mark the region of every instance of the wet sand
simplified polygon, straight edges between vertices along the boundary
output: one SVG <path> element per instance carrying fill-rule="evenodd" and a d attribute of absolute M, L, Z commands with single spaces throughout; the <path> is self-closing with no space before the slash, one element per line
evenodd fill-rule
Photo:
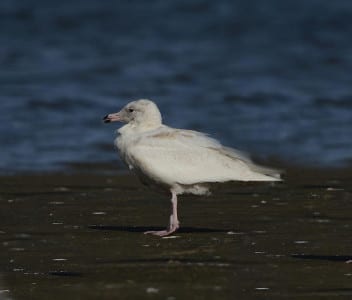
<path fill-rule="evenodd" d="M 169 212 L 169 196 L 151 191 L 140 184 L 132 175 L 112 173 L 32 174 L 0 177 L 1 192 L 0 199 L 0 236 L 1 242 L 0 299 L 228 299 L 352 299 L 352 263 L 345 262 L 352 259 L 352 187 L 352 170 L 288 168 L 286 176 L 286 182 L 282 184 L 244 184 L 238 183 L 217 185 L 211 197 L 180 196 L 179 209 L 182 229 L 169 239 L 143 235 L 143 231 L 163 227 L 167 224 Z"/>

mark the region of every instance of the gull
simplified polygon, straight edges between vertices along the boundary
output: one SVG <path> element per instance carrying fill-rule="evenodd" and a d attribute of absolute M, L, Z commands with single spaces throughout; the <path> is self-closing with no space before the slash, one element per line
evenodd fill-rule
<path fill-rule="evenodd" d="M 134 171 L 143 183 L 161 188 L 171 192 L 171 211 L 169 226 L 165 230 L 157 231 L 148 231 L 144 234 L 152 234 L 163 237 L 174 233 L 179 227 L 179 221 L 177 211 L 177 196 L 182 194 L 209 195 L 209 184 L 230 181 L 281 181 L 280 174 L 278 170 L 260 166 L 255 164 L 243 153 L 231 148 L 223 146 L 220 142 L 203 133 L 191 130 L 178 129 L 163 125 L 161 114 L 156 104 L 152 100 L 140 99 L 129 103 L 119 112 L 106 115 L 103 119 L 105 123 L 119 121 L 127 124 L 116 131 L 118 135 L 114 142 L 121 158 L 126 164 L 130 170 Z"/>

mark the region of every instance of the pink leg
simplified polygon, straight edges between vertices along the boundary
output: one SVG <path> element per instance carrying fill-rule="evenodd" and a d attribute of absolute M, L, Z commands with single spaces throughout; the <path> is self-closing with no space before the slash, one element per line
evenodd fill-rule
<path fill-rule="evenodd" d="M 172 196 L 171 200 L 172 204 L 172 213 L 170 216 L 170 222 L 169 226 L 166 230 L 158 231 L 148 231 L 143 234 L 151 234 L 163 237 L 169 235 L 174 232 L 179 228 L 179 222 L 177 212 L 177 197 L 176 193 L 172 190 L 171 189 Z"/>

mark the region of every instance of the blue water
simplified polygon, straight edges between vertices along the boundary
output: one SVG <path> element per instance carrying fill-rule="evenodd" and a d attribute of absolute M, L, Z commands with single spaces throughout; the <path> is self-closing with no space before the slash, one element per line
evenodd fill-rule
<path fill-rule="evenodd" d="M 128 101 L 140 98 L 150 98 L 157 102 L 168 125 L 204 131 L 221 140 L 224 144 L 248 151 L 260 158 L 275 158 L 292 163 L 328 166 L 343 166 L 352 162 L 352 2 L 340 0 L 280 1 L 269 0 L 263 1 L 164 1 L 91 1 L 39 1 L 1 0 L 0 5 L 0 106 L 1 110 L 0 141 L 0 171 L 48 170 L 65 169 L 72 162 L 91 163 L 117 161 L 116 154 L 113 149 L 114 125 L 102 124 L 101 119 L 105 114 L 116 111 Z"/>

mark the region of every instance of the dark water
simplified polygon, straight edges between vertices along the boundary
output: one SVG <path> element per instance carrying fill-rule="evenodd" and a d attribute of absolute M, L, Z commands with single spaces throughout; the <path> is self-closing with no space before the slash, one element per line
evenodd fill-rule
<path fill-rule="evenodd" d="M 0 88 L 1 121 L 0 132 L 1 153 L 0 170 L 50 170 L 63 167 L 72 162 L 109 162 L 117 159 L 112 147 L 113 126 L 104 126 L 99 119 L 107 113 L 116 111 L 126 102 L 139 98 L 151 98 L 159 104 L 166 123 L 173 126 L 205 131 L 222 140 L 225 144 L 249 151 L 260 157 L 274 157 L 299 164 L 342 165 L 351 161 L 352 97 L 352 1 L 188 1 L 28 1 L 2 0 L 0 4 Z"/>

